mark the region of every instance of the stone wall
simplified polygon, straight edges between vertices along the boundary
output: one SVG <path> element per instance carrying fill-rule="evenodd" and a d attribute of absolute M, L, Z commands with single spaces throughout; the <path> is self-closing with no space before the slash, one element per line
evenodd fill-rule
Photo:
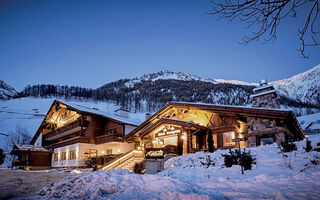
<path fill-rule="evenodd" d="M 274 135 L 275 142 L 279 144 L 285 139 L 285 134 L 289 132 L 285 126 L 286 125 L 277 125 L 276 120 L 272 119 L 261 118 L 253 117 L 248 117 L 248 134 L 249 146 L 252 147 L 258 145 L 256 144 L 257 140 L 257 136 L 266 135 L 270 135 L 270 136 Z"/>
<path fill-rule="evenodd" d="M 262 107 L 266 108 L 279 109 L 280 107 L 277 101 L 276 97 L 276 93 L 271 93 L 269 94 L 262 95 L 254 97 L 253 96 L 252 103 L 252 107 Z"/>
<path fill-rule="evenodd" d="M 276 127 L 276 121 L 271 119 L 261 118 L 252 117 L 248 117 L 248 134 L 250 135 L 251 132 L 259 131 L 263 131 L 263 130 Z"/>

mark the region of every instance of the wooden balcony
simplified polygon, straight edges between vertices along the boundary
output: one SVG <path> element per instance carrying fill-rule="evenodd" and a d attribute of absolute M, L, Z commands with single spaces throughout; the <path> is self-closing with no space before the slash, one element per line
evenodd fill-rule
<path fill-rule="evenodd" d="M 79 136 L 66 140 L 56 143 L 46 146 L 46 148 L 52 149 L 61 147 L 70 145 L 80 143 L 90 143 L 90 139 L 86 137 L 82 136 Z"/>
<path fill-rule="evenodd" d="M 99 144 L 111 142 L 122 142 L 123 140 L 123 135 L 117 134 L 107 134 L 109 135 L 104 135 L 95 137 L 95 144 Z"/>
<path fill-rule="evenodd" d="M 81 130 L 81 119 L 79 119 L 66 125 L 62 127 L 48 133 L 43 136 L 44 138 L 44 140 L 52 140 L 71 134 L 77 132 Z M 82 124 L 83 129 L 86 129 L 88 126 L 88 121 L 84 120 Z"/>

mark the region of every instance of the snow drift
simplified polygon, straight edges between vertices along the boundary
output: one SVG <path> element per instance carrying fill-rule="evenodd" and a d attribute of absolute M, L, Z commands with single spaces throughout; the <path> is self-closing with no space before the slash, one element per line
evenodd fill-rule
<path fill-rule="evenodd" d="M 49 186 L 42 189 L 37 197 L 31 198 L 50 199 L 54 199 L 58 198 L 65 199 L 139 199 L 223 199 L 227 198 L 234 199 L 259 199 L 263 198 L 270 199 L 317 199 L 320 195 L 320 157 L 320 152 L 315 151 L 305 152 L 305 141 L 296 142 L 298 150 L 290 153 L 281 153 L 276 144 L 252 148 L 248 148 L 256 159 L 256 165 L 254 165 L 252 170 L 247 170 L 243 176 L 241 173 L 240 166 L 237 165 L 230 168 L 224 166 L 222 154 L 228 153 L 228 150 L 219 150 L 214 153 L 207 153 L 201 152 L 173 158 L 166 162 L 166 169 L 162 172 L 155 175 L 147 175 L 133 174 L 125 170 L 116 170 L 92 172 L 93 173 L 76 175 L 70 178 L 56 182 Z M 314 135 L 309 137 L 312 142 L 312 146 L 320 148 L 317 144 L 320 142 L 320 135 Z M 208 166 L 206 163 L 209 159 L 215 163 Z"/>

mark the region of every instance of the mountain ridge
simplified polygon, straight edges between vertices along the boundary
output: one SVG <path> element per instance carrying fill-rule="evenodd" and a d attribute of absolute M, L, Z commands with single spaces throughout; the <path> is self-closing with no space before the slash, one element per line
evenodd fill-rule
<path fill-rule="evenodd" d="M 29 96 L 46 98 L 48 97 L 84 99 L 99 101 L 109 101 L 135 112 L 151 112 L 160 108 L 168 102 L 174 101 L 198 102 L 229 105 L 236 105 L 245 106 L 251 104 L 249 96 L 252 94 L 252 89 L 259 85 L 256 83 L 251 83 L 242 81 L 204 78 L 184 72 L 175 72 L 164 70 L 159 72 L 146 74 L 138 78 L 123 79 L 105 84 L 95 89 L 85 88 L 74 86 L 47 85 L 41 84 L 25 87 L 23 91 L 19 92 L 17 96 L 20 97 Z M 320 76 L 320 64 L 309 70 L 287 79 L 271 82 L 275 87 L 279 95 L 279 101 L 284 107 L 297 108 L 319 108 L 320 98 L 318 93 L 320 85 L 317 81 Z"/>

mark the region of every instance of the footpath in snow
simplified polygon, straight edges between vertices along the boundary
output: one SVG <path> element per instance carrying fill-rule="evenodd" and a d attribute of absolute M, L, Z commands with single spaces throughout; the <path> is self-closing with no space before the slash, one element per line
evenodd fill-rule
<path fill-rule="evenodd" d="M 229 168 L 225 167 L 222 155 L 229 152 L 226 150 L 219 150 L 213 153 L 205 153 L 201 152 L 173 158 L 166 162 L 166 169 L 162 172 L 155 175 L 147 175 L 133 174 L 126 170 L 121 170 L 99 171 L 86 174 L 79 174 L 54 183 L 42 189 L 37 196 L 29 197 L 33 199 L 72 199 L 76 198 L 85 199 L 196 199 L 310 199 L 319 199 L 320 195 L 320 152 L 315 151 L 307 152 L 303 148 L 307 142 L 304 141 L 296 142 L 297 146 L 297 150 L 290 153 L 282 153 L 276 144 L 251 148 L 247 148 L 256 159 L 256 163 L 251 170 L 247 170 L 242 175 L 240 166 L 236 165 Z M 320 135 L 308 136 L 312 143 L 315 148 L 320 141 Z M 214 161 L 214 165 L 206 165 L 208 160 Z"/>

